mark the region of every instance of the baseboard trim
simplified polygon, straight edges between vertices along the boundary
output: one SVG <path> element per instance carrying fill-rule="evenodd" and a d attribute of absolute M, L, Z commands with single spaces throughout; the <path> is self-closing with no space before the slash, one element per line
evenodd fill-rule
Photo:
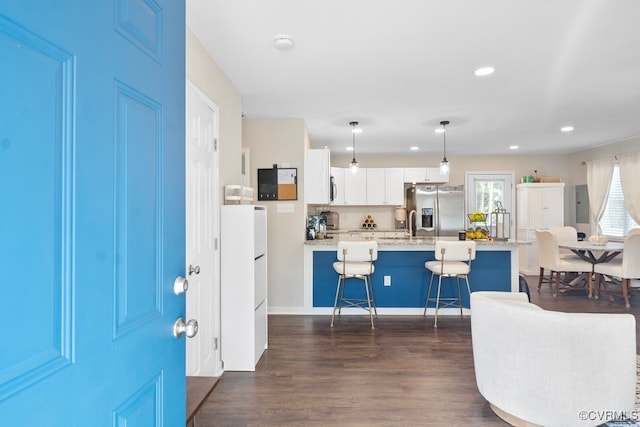
<path fill-rule="evenodd" d="M 268 314 L 281 315 L 332 315 L 333 307 L 314 307 L 310 308 L 298 307 L 268 307 Z M 409 315 L 413 316 L 418 315 L 423 315 L 425 308 L 392 308 L 378 307 L 377 310 L 378 315 Z M 460 316 L 460 310 L 457 308 L 441 308 L 438 312 L 438 316 Z M 361 309 L 348 307 L 342 309 L 342 315 L 367 315 L 367 312 Z M 427 317 L 433 317 L 435 313 L 435 309 L 430 307 L 427 311 Z M 463 315 L 467 316 L 471 314 L 471 310 L 467 308 L 463 308 Z"/>

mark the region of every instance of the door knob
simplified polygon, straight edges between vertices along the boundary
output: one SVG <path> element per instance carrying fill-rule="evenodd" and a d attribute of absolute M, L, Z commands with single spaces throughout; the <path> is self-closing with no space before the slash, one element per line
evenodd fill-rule
<path fill-rule="evenodd" d="M 194 273 L 197 275 L 200 273 L 200 268 L 199 266 L 195 266 L 195 267 L 190 264 L 188 268 L 188 275 L 190 275 Z"/>
<path fill-rule="evenodd" d="M 189 285 L 188 280 L 181 276 L 178 276 L 175 280 L 173 289 L 175 294 L 178 295 L 184 293 L 188 290 Z"/>
<path fill-rule="evenodd" d="M 186 324 L 180 316 L 176 321 L 173 327 L 173 333 L 174 337 L 179 338 L 185 333 L 188 338 L 193 338 L 197 334 L 198 330 L 198 322 L 194 319 L 189 320 Z"/>

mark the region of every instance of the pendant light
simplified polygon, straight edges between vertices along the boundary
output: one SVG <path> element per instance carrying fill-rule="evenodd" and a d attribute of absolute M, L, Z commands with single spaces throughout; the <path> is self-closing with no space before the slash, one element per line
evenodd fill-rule
<path fill-rule="evenodd" d="M 355 134 L 360 132 L 360 130 L 355 128 L 358 124 L 358 122 L 354 121 L 353 121 L 348 124 L 353 127 L 352 128 L 353 158 L 351 163 L 350 164 L 350 169 L 353 174 L 356 174 L 359 166 L 355 156 L 356 151 L 355 150 Z"/>
<path fill-rule="evenodd" d="M 449 173 L 450 167 L 449 163 L 446 156 L 446 127 L 450 122 L 445 120 L 440 122 L 440 126 L 441 124 L 443 128 L 443 158 L 440 164 L 440 172 L 442 175 L 446 175 Z"/>

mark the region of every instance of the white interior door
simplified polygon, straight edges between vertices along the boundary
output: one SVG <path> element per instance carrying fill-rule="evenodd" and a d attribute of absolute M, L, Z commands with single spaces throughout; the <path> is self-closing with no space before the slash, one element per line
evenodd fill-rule
<path fill-rule="evenodd" d="M 218 376 L 222 373 L 219 348 L 220 311 L 219 260 L 219 214 L 217 137 L 218 131 L 218 108 L 191 83 L 187 81 L 186 96 L 186 267 L 189 283 L 189 291 L 187 295 L 187 312 L 189 318 L 197 318 L 199 322 L 199 331 L 197 336 L 187 342 L 186 374 L 196 376 Z"/>

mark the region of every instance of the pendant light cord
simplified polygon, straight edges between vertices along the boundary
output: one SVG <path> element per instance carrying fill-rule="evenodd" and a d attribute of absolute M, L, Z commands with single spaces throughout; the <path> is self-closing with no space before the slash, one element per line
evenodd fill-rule
<path fill-rule="evenodd" d="M 355 139 L 355 134 L 354 129 L 355 131 L 355 125 L 353 125 L 352 132 L 352 137 L 353 157 L 352 162 L 354 163 L 356 162 L 356 158 Z"/>
<path fill-rule="evenodd" d="M 444 132 L 443 133 L 443 160 L 446 161 L 447 161 L 446 154 L 446 125 L 450 122 L 446 121 L 442 121 L 441 124 L 443 127 Z"/>

